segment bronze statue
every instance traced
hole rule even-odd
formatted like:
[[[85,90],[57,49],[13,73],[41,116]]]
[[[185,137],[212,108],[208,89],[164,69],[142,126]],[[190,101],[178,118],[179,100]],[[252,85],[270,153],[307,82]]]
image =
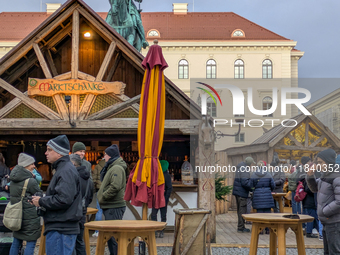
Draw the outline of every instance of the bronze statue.
[[[133,1],[133,0],[109,0],[111,7],[107,17],[106,22],[112,27],[121,35],[132,45],[140,52],[142,47],[145,49],[149,44],[145,39],[144,30],[141,19],[140,12],[142,10],[137,10],[137,8]],[[140,3],[143,0],[135,0]]]

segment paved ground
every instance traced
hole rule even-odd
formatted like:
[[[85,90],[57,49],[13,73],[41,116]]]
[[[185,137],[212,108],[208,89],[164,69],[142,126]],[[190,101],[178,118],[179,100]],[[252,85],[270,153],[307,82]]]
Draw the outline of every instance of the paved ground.
[[[213,255],[248,255],[249,253],[249,249],[247,248],[212,248],[212,251]],[[157,247],[157,254],[160,255],[170,255],[172,250],[172,247]],[[309,255],[323,255],[323,249],[306,249],[306,254]],[[269,249],[267,248],[259,248],[257,254],[258,255],[269,255]],[[296,249],[287,249],[287,255],[296,255],[298,254]],[[91,251],[91,255],[95,255],[95,247],[92,247]],[[138,249],[139,248],[135,247],[135,255],[138,255]],[[109,255],[109,251],[106,247],[105,254],[105,255]],[[38,250],[36,248],[35,255],[39,254],[38,253]]]

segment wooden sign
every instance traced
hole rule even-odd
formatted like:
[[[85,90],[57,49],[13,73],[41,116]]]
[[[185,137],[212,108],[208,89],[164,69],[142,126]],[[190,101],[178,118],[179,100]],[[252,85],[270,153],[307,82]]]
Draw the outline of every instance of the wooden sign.
[[[79,80],[75,79],[61,81],[53,79],[41,79],[29,78],[28,85],[28,95],[31,96],[35,95],[48,96],[52,96],[56,94],[65,94],[69,95],[73,94],[93,94],[95,95],[112,93],[119,94],[124,94],[124,89],[126,85],[121,82],[108,82]]]

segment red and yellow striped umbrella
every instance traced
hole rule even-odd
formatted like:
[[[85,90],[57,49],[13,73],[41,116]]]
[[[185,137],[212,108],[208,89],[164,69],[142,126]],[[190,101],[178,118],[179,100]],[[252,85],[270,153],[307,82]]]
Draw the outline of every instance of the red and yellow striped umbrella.
[[[163,56],[161,47],[155,44],[151,46],[142,64],[145,70],[143,81],[140,104],[138,128],[138,141],[139,159],[135,167],[130,174],[128,181],[124,198],[127,201],[131,201],[131,205],[139,206],[146,205],[150,208],[160,208],[165,206],[164,191],[164,177],[160,163],[158,158],[162,148],[164,132],[165,112],[165,84],[163,71],[168,66]]]

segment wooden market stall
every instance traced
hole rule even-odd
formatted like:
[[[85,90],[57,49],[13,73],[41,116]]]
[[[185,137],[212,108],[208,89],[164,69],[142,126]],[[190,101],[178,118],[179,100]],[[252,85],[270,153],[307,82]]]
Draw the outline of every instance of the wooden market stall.
[[[251,144],[246,146],[230,148],[223,151],[217,152],[217,159],[220,165],[230,165],[235,166],[241,162],[247,157],[250,156],[257,162],[263,160],[270,164],[272,162],[274,153],[277,153],[281,164],[288,165],[291,160],[301,161],[300,160],[302,156],[308,156],[313,160],[317,154],[317,153],[328,148],[333,148],[338,154],[340,151],[340,139],[327,127],[322,123],[313,115],[307,116],[302,114],[296,116],[289,122],[284,125],[291,126],[298,124],[294,127],[284,127],[280,125],[268,130]],[[227,185],[233,185],[235,173],[226,173],[227,177]],[[231,204],[229,204],[228,209],[235,210],[236,206],[234,199],[230,197]]]
[[[122,156],[130,165],[138,160],[137,136],[139,104],[144,71],[141,64],[144,57],[81,0],[69,0],[57,11],[50,16],[11,51],[0,60],[0,151],[5,155],[7,166],[15,166],[19,152],[26,152],[36,157],[39,170],[44,178],[44,183],[46,187],[52,177],[51,170],[45,159],[46,142],[57,135],[66,134],[72,144],[77,141],[84,142],[87,148],[86,158],[93,164],[100,158],[104,149],[114,143],[119,145]],[[181,167],[186,155],[193,165],[198,141],[199,125],[201,121],[200,108],[166,77],[166,113],[164,142],[161,158],[170,161],[170,172],[178,182],[174,187],[174,191],[170,198],[168,224],[173,226],[174,220],[173,208],[198,208],[198,185],[180,185]],[[139,219],[141,214],[140,210],[128,204],[129,209],[124,216],[129,219]]]

